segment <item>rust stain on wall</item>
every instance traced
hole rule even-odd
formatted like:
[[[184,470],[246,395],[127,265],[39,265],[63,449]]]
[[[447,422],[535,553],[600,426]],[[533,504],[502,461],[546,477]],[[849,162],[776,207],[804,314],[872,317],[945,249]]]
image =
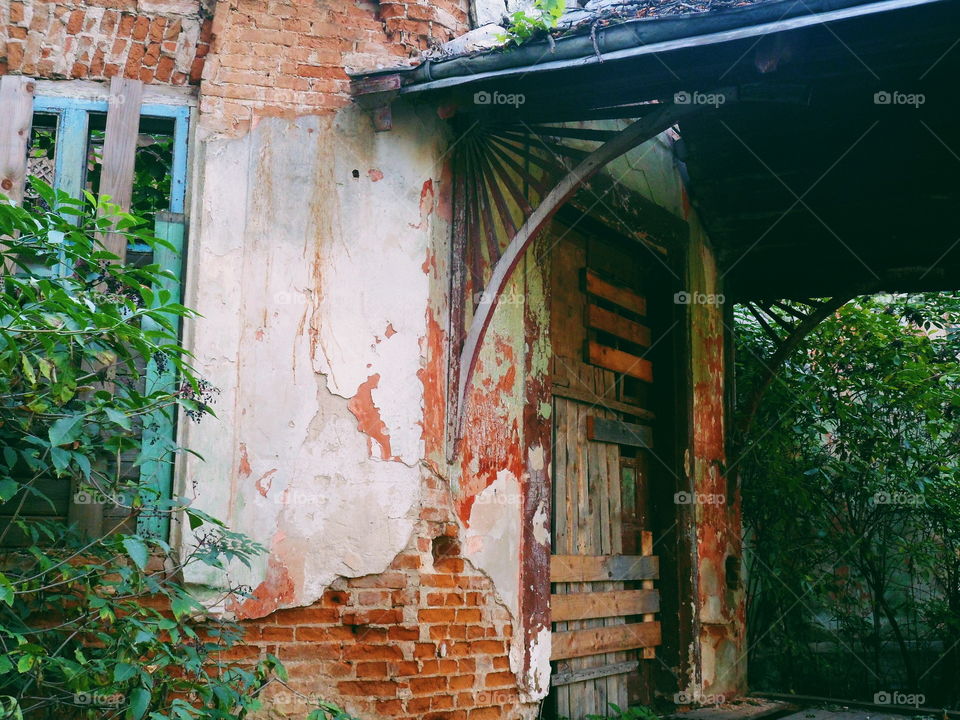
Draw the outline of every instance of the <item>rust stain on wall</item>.
[[[426,366],[417,371],[417,375],[423,386],[424,391],[423,404],[422,434],[425,450],[425,457],[429,459],[436,456],[443,451],[445,428],[446,403],[444,382],[445,374],[444,357],[445,333],[436,319],[432,310],[428,308],[426,315],[427,332],[422,341],[423,345],[422,349],[427,359]]]
[[[409,223],[410,227],[414,229],[421,229],[425,227],[427,220],[434,210],[435,194],[433,184],[433,178],[424,181],[421,191],[419,203],[419,208],[420,222],[416,225]]]
[[[368,379],[359,386],[355,395],[348,403],[348,408],[358,421],[358,429],[367,436],[368,445],[370,456],[374,458],[374,441],[380,446],[380,457],[384,460],[395,460],[391,452],[390,439],[386,426],[381,417],[380,412],[373,401],[372,394],[373,389],[377,387],[380,379],[380,374],[376,373],[368,377]]]
[[[246,444],[241,442],[240,445],[240,460],[238,468],[238,474],[242,477],[250,477],[252,470],[249,460],[248,452]]]
[[[262,475],[255,483],[256,488],[262,497],[266,498],[270,489],[271,489],[273,480],[272,476],[278,471],[275,467]]]

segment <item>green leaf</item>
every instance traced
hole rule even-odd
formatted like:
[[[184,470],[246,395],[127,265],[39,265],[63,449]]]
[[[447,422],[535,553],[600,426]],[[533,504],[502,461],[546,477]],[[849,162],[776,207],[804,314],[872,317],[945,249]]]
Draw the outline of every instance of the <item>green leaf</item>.
[[[78,437],[82,429],[83,415],[74,415],[62,418],[53,423],[48,432],[49,441],[52,446],[58,446],[72,442]]]
[[[5,602],[8,606],[12,606],[14,597],[14,590],[12,584],[5,574],[0,573],[0,602]]]
[[[114,408],[106,407],[104,412],[111,421],[129,431],[132,430],[132,427],[130,419],[126,414]]]
[[[151,697],[150,692],[143,688],[135,688],[128,694],[129,705],[126,717],[130,720],[140,720],[147,710]]]
[[[28,356],[24,354],[21,357],[21,363],[23,370],[25,376],[31,386],[36,385],[36,377],[35,372],[29,360]]]
[[[9,478],[0,479],[0,502],[5,502],[14,496],[18,491],[20,487],[20,484],[14,480]]]
[[[128,554],[137,566],[142,570],[146,567],[149,557],[149,550],[143,541],[139,537],[131,536],[123,539],[122,543]]]
[[[32,655],[22,655],[17,664],[17,669],[19,673],[24,673],[29,671],[36,663],[36,657]]]
[[[137,668],[129,663],[119,662],[114,667],[113,678],[115,682],[124,682],[137,674]]]

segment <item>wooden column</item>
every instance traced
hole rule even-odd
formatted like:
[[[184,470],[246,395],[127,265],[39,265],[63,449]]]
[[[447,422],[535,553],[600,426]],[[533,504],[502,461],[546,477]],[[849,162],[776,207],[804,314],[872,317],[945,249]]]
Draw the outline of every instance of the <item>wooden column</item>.
[[[129,211],[134,177],[134,166],[142,99],[143,85],[140,81],[115,76],[111,79],[109,105],[104,140],[102,171],[99,192],[100,196],[107,196],[125,212]],[[119,257],[121,263],[126,259],[126,237],[116,233],[109,233],[103,241],[106,249]]]
[[[29,77],[5,75],[0,78],[0,148],[0,192],[15,204],[21,204],[23,200],[27,167],[27,147],[32,126],[34,81]]]

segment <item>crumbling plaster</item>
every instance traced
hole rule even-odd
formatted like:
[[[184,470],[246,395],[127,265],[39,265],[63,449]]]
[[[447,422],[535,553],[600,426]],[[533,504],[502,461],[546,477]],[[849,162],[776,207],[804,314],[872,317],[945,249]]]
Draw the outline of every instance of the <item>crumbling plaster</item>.
[[[195,144],[194,201],[187,301],[204,316],[189,325],[187,339],[201,373],[220,391],[213,408],[219,418],[185,425],[182,441],[205,457],[186,461],[183,492],[201,507],[269,548],[249,570],[233,566],[229,581],[259,589],[258,598],[237,608],[240,615],[260,616],[277,607],[312,603],[335,577],[380,573],[408,542],[415,522],[422,469],[422,388],[417,376],[424,363],[420,342],[425,334],[429,279],[422,266],[435,236],[448,233],[448,223],[434,212],[445,133],[428,115],[400,114],[391,135],[374,134],[365,114],[350,109],[334,117],[264,118],[241,138],[204,137],[202,123]],[[201,585],[221,586],[226,580],[213,574],[188,578]]]

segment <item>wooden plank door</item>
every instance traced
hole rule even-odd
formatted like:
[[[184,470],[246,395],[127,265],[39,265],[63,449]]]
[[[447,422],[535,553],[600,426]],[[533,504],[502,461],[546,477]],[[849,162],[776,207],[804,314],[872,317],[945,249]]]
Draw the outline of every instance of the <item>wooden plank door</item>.
[[[643,384],[653,382],[653,365],[642,356],[642,348],[650,343],[649,331],[641,322],[646,302],[636,286],[640,277],[635,260],[596,240],[561,229],[551,251],[551,319],[554,438],[553,467],[553,556],[551,565],[554,668],[550,704],[556,717],[578,720],[589,714],[608,715],[610,703],[625,709],[646,676],[640,665],[660,642],[660,630],[654,614],[659,610],[659,595],[652,585],[658,574],[658,562],[652,551],[652,539],[644,526],[646,486],[643,453],[652,446],[651,414],[642,408]]]

